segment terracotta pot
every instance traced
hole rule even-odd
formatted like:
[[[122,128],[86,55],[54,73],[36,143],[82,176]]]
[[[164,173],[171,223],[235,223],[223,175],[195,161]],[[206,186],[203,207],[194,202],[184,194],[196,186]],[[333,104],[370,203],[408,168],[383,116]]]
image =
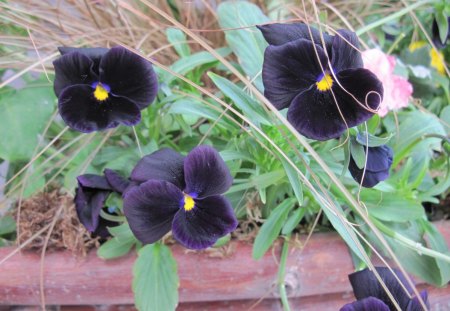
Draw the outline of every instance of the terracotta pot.
[[[281,310],[275,286],[280,252],[280,246],[276,246],[259,261],[254,261],[251,257],[252,245],[233,241],[230,246],[232,251],[230,256],[221,258],[213,257],[218,253],[204,252],[190,252],[178,245],[173,246],[173,253],[177,260],[180,279],[180,306],[177,310],[246,310],[261,300],[252,310]],[[94,251],[85,258],[77,259],[67,252],[47,253],[45,260],[44,278],[46,303],[50,305],[126,305],[134,303],[131,288],[131,270],[136,255],[131,254],[119,259],[106,261],[98,258]],[[297,248],[291,250],[288,259],[286,281],[293,310],[311,310],[336,311],[344,304],[353,300],[353,296],[347,276],[354,269],[347,247],[336,233],[318,233],[313,235],[303,251]],[[39,305],[40,255],[28,252],[23,252],[12,257],[0,266],[0,305]],[[420,289],[428,288],[433,310],[450,310],[450,288],[436,289],[417,280]],[[450,241],[450,226],[448,222],[437,223],[438,228],[448,241]],[[14,248],[1,248],[0,258],[5,258]]]

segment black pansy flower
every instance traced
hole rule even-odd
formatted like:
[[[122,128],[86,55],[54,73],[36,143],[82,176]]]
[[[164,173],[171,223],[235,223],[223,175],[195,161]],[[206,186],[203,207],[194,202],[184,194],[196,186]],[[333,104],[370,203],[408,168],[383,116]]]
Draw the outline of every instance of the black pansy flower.
[[[367,269],[348,275],[357,301],[348,304],[342,307],[339,311],[395,311],[397,309],[381,285],[376,278],[374,273]],[[396,301],[401,310],[408,311],[424,311],[417,297],[413,297],[414,293],[412,288],[408,284],[404,276],[401,272],[394,269],[397,279],[388,268],[382,267],[376,267],[377,272]],[[427,307],[429,307],[427,291],[425,290],[419,294]],[[398,280],[404,285],[401,285]]]
[[[203,249],[211,246],[221,237],[233,231],[238,224],[231,204],[222,194],[228,190],[232,183],[232,178],[228,168],[217,152],[212,147],[206,146],[195,147],[185,158],[171,149],[163,149],[145,157],[137,164],[129,178],[135,182],[143,182],[138,186],[132,187],[124,193],[124,212],[131,229],[138,240],[145,244],[155,243],[171,230],[175,239],[189,249]]]
[[[141,117],[140,111],[152,103],[156,96],[158,86],[157,77],[150,62],[120,46],[109,49],[103,48],[75,48],[63,47],[58,49],[62,56],[53,62],[55,69],[54,91],[58,98],[58,106],[61,117],[69,127],[81,132],[89,132],[102,130],[115,127],[121,124],[131,126],[137,124]]]
[[[265,90],[264,94],[278,110],[289,107],[287,115],[288,120],[296,129],[299,133],[309,138],[319,140],[326,140],[339,137],[346,129],[357,125],[369,119],[378,107],[383,95],[383,89],[382,84],[373,73],[363,67],[363,62],[360,54],[354,47],[358,48],[358,40],[356,35],[352,32],[340,29],[335,37],[323,33],[325,49],[322,45],[320,31],[310,27],[312,37],[306,24],[271,24],[258,27],[262,32],[269,45],[265,52],[262,74]]]
[[[88,231],[96,235],[103,237],[109,236],[109,231],[105,228],[117,225],[117,223],[109,221],[99,216],[102,209],[107,210],[105,207],[105,203],[109,195],[113,192],[121,193],[127,188],[124,184],[125,180],[116,172],[112,170],[106,169],[105,172],[105,176],[90,174],[81,175],[77,177],[78,185],[74,201],[77,214],[80,221]]]
[[[450,37],[450,17],[448,17],[447,20],[448,25],[447,34],[444,41],[441,40],[440,31],[445,31],[444,29],[440,30],[437,23],[436,19],[433,19],[432,28],[432,39],[433,43],[437,49],[441,49],[445,47]]]
[[[366,166],[360,168],[357,164],[353,158],[353,155],[350,155],[349,170],[353,178],[360,184],[364,187],[370,188],[389,177],[389,170],[391,166],[393,159],[393,152],[391,148],[385,145],[375,147],[364,147],[364,152],[368,151]]]

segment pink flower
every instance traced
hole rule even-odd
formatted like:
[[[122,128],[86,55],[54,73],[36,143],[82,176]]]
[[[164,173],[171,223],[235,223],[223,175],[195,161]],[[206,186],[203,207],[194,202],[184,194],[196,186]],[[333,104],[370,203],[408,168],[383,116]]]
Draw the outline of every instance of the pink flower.
[[[413,89],[411,85],[406,78],[393,74],[396,63],[395,57],[386,54],[378,49],[371,49],[362,52],[362,56],[365,68],[373,72],[383,84],[384,90],[384,97],[379,109],[378,113],[382,118],[390,111],[400,109],[408,106],[410,96],[412,95]]]

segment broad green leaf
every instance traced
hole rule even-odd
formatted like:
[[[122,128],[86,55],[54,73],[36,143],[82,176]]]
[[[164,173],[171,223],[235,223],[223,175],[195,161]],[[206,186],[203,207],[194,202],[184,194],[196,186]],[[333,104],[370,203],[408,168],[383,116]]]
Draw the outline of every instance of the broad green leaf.
[[[377,218],[387,221],[400,222],[404,222],[421,218],[425,215],[423,207],[419,201],[410,194],[393,192],[395,193],[382,192],[372,189],[363,189],[360,194],[360,199],[367,207],[370,215],[372,215]]]
[[[359,169],[363,169],[366,163],[366,156],[365,149],[366,147],[360,144],[355,140],[351,138],[350,148],[351,158],[352,158]]]
[[[177,272],[177,264],[170,250],[167,246],[157,243],[143,246],[139,251],[137,259],[133,268],[133,281],[132,285],[135,299],[135,305],[139,311],[168,311],[175,310],[178,303],[178,294],[179,280]]]
[[[15,232],[16,228],[16,223],[13,217],[9,215],[7,215],[0,218],[0,236],[7,234],[9,234]]]
[[[220,25],[222,29],[235,29],[225,31],[226,41],[237,57],[242,68],[250,80],[254,82],[258,89],[263,90],[262,78],[261,73],[264,56],[264,51],[267,46],[266,42],[262,35],[255,25],[269,22],[269,18],[264,14],[258,6],[246,1],[228,1],[220,4],[217,11]]]
[[[443,108],[440,114],[440,118],[443,122],[444,121],[443,125],[446,130],[447,134],[450,135],[450,105]]]
[[[212,80],[217,87],[222,91],[224,95],[230,98],[237,107],[243,111],[245,115],[251,119],[251,121],[257,124],[262,124],[269,125],[271,124],[262,106],[234,83],[216,74],[209,72],[208,75]]]
[[[167,28],[166,33],[168,41],[172,44],[174,48],[181,57],[186,57],[190,55],[190,50],[189,46],[186,41],[188,41],[184,32],[177,28],[169,27],[171,28]]]
[[[297,226],[300,222],[304,216],[306,212],[306,208],[304,207],[299,207],[293,212],[291,214],[284,225],[282,229],[282,233],[283,235],[287,235],[291,233]]]
[[[291,186],[298,201],[299,205],[303,205],[303,189],[301,180],[299,175],[286,160],[280,158],[286,174],[287,176]]]
[[[441,42],[445,42],[447,39],[449,27],[448,19],[443,10],[442,11],[436,12],[435,17],[436,23],[437,21],[439,35],[440,39]]]
[[[227,193],[232,193],[237,191],[246,190],[254,187],[259,189],[260,188],[265,188],[278,183],[286,176],[283,170],[278,170],[274,171],[251,177],[248,182],[241,183],[233,185],[228,191]]]
[[[0,158],[7,160],[11,162],[18,161],[25,161],[30,159],[38,143],[46,124],[50,121],[56,99],[52,86],[35,86],[17,90],[10,90],[5,92],[0,95],[0,132],[2,136],[0,140]]]
[[[356,141],[360,144],[364,146],[374,147],[378,147],[387,144],[392,137],[392,133],[386,137],[378,137],[366,132],[359,132],[356,137]]]
[[[208,64],[213,63],[218,61],[217,58],[208,52],[202,51],[180,59],[170,66],[173,71],[182,75],[184,75],[196,68]],[[160,75],[160,80],[166,83],[166,84],[170,84],[176,77],[169,73],[165,72]],[[220,48],[215,51],[219,54],[224,57],[228,55],[231,52],[229,48]]]
[[[445,239],[432,223],[431,223],[426,220],[420,219],[419,222],[425,232],[425,237],[428,242],[431,249],[438,251],[442,253],[450,256],[450,252]],[[442,280],[442,283],[448,283],[450,280],[450,267],[449,263],[438,259],[436,259],[437,266],[439,267]]]
[[[366,262],[364,257],[358,247],[356,243],[359,243],[359,240],[355,233],[352,230],[350,225],[345,226],[344,224],[345,218],[345,214],[340,205],[333,201],[336,212],[331,210],[330,211],[330,207],[324,205],[324,203],[318,196],[314,194],[315,199],[321,206],[323,211],[333,226],[342,238],[355,254],[357,256],[363,261]],[[344,220],[337,216],[336,213],[339,213],[344,219]],[[361,248],[364,247],[360,244]]]
[[[419,111],[414,111],[404,114],[405,119],[400,123],[399,130],[399,137],[395,140],[396,144],[391,143],[394,149],[394,168],[397,163],[411,152],[425,153],[431,157],[432,149],[439,150],[441,146],[441,139],[433,137],[427,137],[428,134],[447,135],[443,127],[432,114]]]
[[[289,198],[284,201],[275,208],[271,213],[268,219],[264,223],[260,229],[254,243],[253,248],[252,257],[256,260],[261,258],[270,247],[275,240],[278,236],[285,222],[290,210],[293,208],[297,200],[293,198]]]
[[[100,246],[97,251],[97,255],[102,258],[105,259],[111,259],[123,256],[127,254],[135,243],[135,240],[130,240],[123,242],[119,240],[116,238],[112,238]]]

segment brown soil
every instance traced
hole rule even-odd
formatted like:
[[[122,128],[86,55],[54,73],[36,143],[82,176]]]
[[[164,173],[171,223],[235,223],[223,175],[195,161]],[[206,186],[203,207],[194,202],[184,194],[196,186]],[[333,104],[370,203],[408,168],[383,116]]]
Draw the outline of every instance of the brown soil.
[[[30,198],[23,201],[21,206],[20,217],[18,221],[19,235],[18,240],[20,244],[24,244],[30,239],[39,231],[53,222],[55,217],[58,217],[50,236],[47,246],[47,251],[52,251],[66,249],[71,251],[77,255],[85,256],[89,250],[99,245],[98,239],[92,239],[90,234],[82,225],[79,221],[76,212],[73,202],[73,197],[66,194],[62,194],[58,189],[53,191],[36,194]],[[48,231],[48,230],[35,238],[22,249],[36,251],[41,250],[44,246]]]

